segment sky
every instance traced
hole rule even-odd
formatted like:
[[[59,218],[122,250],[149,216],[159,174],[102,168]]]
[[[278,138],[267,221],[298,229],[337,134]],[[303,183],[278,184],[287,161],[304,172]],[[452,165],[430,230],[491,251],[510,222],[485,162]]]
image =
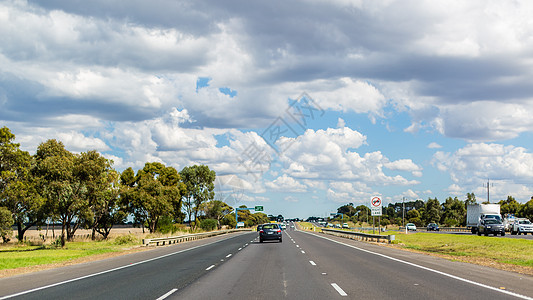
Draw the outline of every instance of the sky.
[[[146,162],[160,162],[179,169],[196,164],[205,164],[217,172],[216,197],[232,205],[263,206],[265,213],[290,217],[327,216],[346,203],[370,205],[371,196],[380,196],[384,204],[434,198],[442,202],[448,197],[466,198],[466,193],[475,193],[479,203],[487,200],[487,181],[492,203],[511,196],[524,204],[533,194],[533,1],[381,1],[367,0],[229,1],[131,0],[127,1],[35,0],[0,0],[0,126],[10,127],[22,149],[34,154],[39,144],[49,139],[60,139],[69,151],[77,153],[95,150],[114,162],[114,169],[141,169]]]

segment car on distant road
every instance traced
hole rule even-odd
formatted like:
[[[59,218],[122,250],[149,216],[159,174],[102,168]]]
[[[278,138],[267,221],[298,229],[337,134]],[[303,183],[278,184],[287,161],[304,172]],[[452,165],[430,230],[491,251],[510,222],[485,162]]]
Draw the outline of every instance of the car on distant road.
[[[416,230],[416,225],[413,223],[407,223],[406,225],[406,229],[409,231],[416,231],[417,229]]]
[[[502,236],[506,235],[505,234],[505,227],[503,223],[500,219],[492,218],[489,218],[485,219],[481,219],[478,224],[478,233],[477,231],[478,236],[482,234],[486,236],[489,234],[494,234],[494,236],[498,235],[499,234]]]
[[[342,228],[349,229],[349,227],[348,223],[343,223]]]
[[[282,230],[285,230],[286,228],[286,224],[282,223],[281,222],[280,226]]]
[[[429,223],[427,226],[427,231],[438,231],[440,230],[438,224],[434,223]]]
[[[263,224],[261,229],[259,232],[259,239],[260,243],[263,243],[263,241],[268,240],[277,240],[282,243],[282,231],[279,225],[274,223],[266,223],[268,224]]]
[[[518,234],[518,235],[522,234],[527,235],[527,233],[531,233],[533,236],[533,224],[528,219],[524,218],[517,218],[513,223],[511,227],[511,234],[513,235]]]

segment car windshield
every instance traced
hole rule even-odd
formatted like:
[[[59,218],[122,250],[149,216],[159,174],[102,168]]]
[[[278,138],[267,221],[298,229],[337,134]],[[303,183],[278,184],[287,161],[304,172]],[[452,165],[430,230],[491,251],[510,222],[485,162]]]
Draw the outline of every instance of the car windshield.
[[[266,224],[261,227],[264,229],[277,229],[279,228],[277,224]]]
[[[521,220],[523,221],[519,221],[519,224],[533,224],[528,220]]]
[[[499,220],[495,219],[488,219],[484,221],[486,222],[484,223],[489,224],[502,224]]]

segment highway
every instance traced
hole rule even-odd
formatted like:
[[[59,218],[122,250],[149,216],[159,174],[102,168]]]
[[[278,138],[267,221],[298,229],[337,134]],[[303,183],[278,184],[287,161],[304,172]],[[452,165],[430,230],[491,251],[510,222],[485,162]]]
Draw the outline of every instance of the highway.
[[[459,262],[453,262],[434,257],[351,240],[294,230],[286,230],[283,243],[273,242],[259,243],[255,232],[221,236],[198,241],[164,247],[96,262],[72,266],[30,274],[0,279],[0,299],[10,298],[17,299],[281,299],[447,299],[533,299],[533,277]]]

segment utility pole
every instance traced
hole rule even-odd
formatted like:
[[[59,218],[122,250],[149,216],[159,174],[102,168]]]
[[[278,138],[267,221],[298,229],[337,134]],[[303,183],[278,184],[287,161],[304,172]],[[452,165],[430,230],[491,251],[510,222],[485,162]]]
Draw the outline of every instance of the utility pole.
[[[405,220],[405,206],[404,201],[405,203],[405,197],[402,197],[402,227],[405,227],[405,223],[404,218]]]
[[[487,190],[487,202],[490,203],[490,179],[487,179],[487,186],[486,184]],[[493,184],[492,185],[493,187]]]

